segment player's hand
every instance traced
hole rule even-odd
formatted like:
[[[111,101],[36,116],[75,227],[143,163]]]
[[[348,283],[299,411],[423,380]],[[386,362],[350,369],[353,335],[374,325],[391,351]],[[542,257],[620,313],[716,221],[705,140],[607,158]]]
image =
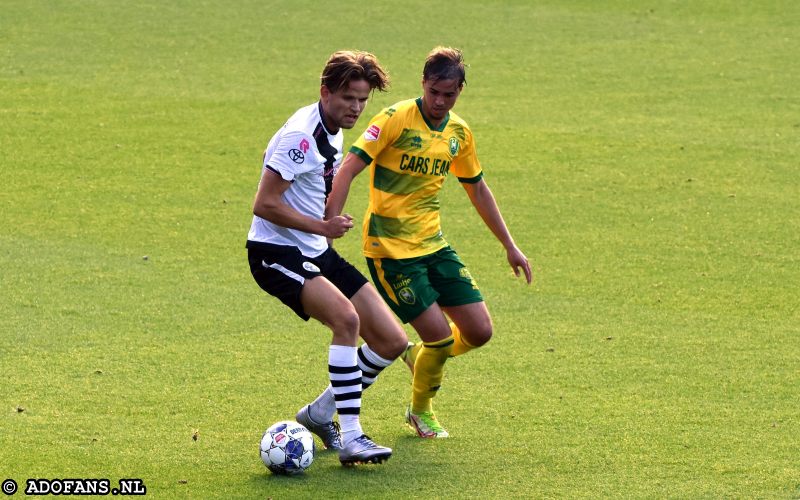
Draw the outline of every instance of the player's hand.
[[[325,221],[326,229],[326,233],[324,236],[331,239],[339,238],[341,237],[354,226],[353,222],[353,217],[348,214],[344,214],[339,216],[335,216]]]
[[[530,285],[532,281],[532,273],[529,261],[525,255],[515,245],[507,250],[507,259],[517,277],[520,277],[520,267],[524,273],[527,283]]]

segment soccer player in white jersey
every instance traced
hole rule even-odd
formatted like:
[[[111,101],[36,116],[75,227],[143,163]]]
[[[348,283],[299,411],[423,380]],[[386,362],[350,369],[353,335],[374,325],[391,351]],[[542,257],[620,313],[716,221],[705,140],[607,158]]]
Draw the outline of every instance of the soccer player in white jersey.
[[[264,155],[261,178],[253,206],[253,217],[247,243],[249,265],[254,279],[263,290],[279,299],[303,319],[315,318],[333,331],[328,360],[329,385],[315,401],[301,409],[296,415],[297,421],[319,436],[327,448],[338,449],[341,464],[380,463],[391,456],[392,450],[374,443],[362,430],[359,417],[362,390],[372,384],[379,373],[403,352],[407,344],[407,336],[375,289],[358,270],[338,255],[329,242],[344,235],[354,225],[349,214],[323,219],[324,205],[342,158],[343,130],[355,126],[373,89],[384,91],[388,85],[388,77],[373,54],[357,51],[339,51],[331,55],[322,72],[319,101],[298,110],[271,139]],[[359,336],[366,342],[357,348]],[[337,412],[339,423],[332,420]]]

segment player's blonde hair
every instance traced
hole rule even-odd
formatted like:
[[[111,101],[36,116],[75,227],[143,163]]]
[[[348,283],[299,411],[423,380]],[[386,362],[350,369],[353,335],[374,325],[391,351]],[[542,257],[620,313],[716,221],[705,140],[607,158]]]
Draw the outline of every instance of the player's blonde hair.
[[[352,50],[342,50],[332,54],[328,60],[321,74],[321,85],[326,87],[332,92],[336,92],[353,80],[364,80],[368,82],[371,90],[385,91],[389,85],[389,77],[374,55],[368,52]]]
[[[457,80],[460,86],[466,83],[465,70],[465,66],[462,53],[460,49],[450,47],[438,46],[429,53],[426,59],[423,71],[423,81],[449,80],[453,79]]]

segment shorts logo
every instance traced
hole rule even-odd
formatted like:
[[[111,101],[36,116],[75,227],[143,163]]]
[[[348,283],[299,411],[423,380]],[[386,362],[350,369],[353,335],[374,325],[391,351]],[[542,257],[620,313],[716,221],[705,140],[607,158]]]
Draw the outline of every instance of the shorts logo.
[[[299,144],[300,149],[303,153],[307,153],[309,148],[310,148],[310,145],[307,139],[303,138]]]
[[[449,140],[449,149],[452,156],[454,156],[458,153],[460,146],[459,142],[458,141],[455,137],[451,137]]]
[[[319,273],[320,269],[315,265],[307,261],[302,263],[302,265],[305,270],[311,272]]]
[[[470,281],[470,285],[471,284],[473,289],[478,290],[479,290],[479,287],[478,287],[476,282],[467,268],[460,268],[459,271],[460,277]]]
[[[378,126],[373,124],[365,131],[363,136],[366,141],[376,141],[379,137],[381,130]]]
[[[406,286],[398,291],[398,295],[401,301],[408,305],[414,305],[416,301],[415,295],[412,289]]]
[[[303,152],[297,149],[291,149],[287,154],[292,161],[298,164],[302,164],[304,161],[304,156]]]

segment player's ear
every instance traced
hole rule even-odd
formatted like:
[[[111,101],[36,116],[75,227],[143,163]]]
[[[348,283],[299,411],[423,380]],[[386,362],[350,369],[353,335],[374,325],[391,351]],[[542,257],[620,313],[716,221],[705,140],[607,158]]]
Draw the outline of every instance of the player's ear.
[[[327,100],[331,93],[327,86],[323,84],[320,88],[320,96],[323,100]]]

